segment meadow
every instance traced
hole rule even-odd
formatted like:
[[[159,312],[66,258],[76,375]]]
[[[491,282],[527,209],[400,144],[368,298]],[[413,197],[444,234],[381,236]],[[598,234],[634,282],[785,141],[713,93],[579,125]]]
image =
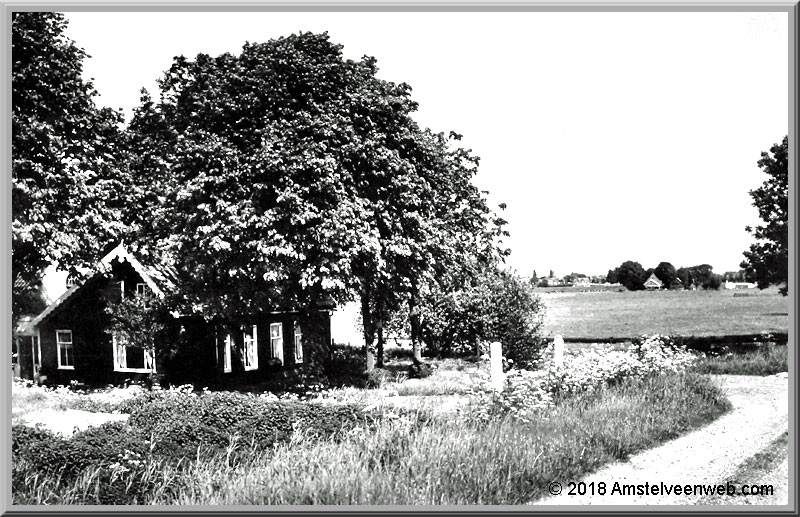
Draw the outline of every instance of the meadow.
[[[572,290],[540,292],[547,309],[544,330],[549,335],[561,334],[566,340],[574,339],[603,341],[629,339],[639,335],[656,333],[688,337],[750,336],[766,333],[788,333],[789,298],[780,295],[774,287],[766,290],[656,291],[613,291],[583,292]]]

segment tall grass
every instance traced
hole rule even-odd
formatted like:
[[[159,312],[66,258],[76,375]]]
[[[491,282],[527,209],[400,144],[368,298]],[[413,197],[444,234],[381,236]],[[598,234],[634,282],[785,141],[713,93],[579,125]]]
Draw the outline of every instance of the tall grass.
[[[608,463],[623,458],[709,422],[731,408],[721,391],[703,376],[691,373],[627,380],[594,392],[562,397],[555,406],[535,415],[530,424],[509,418],[484,424],[461,413],[419,420],[412,417],[386,418],[374,430],[354,429],[340,441],[311,439],[298,435],[291,442],[248,454],[232,454],[238,446],[233,442],[227,451],[204,455],[178,466],[157,460],[148,461],[137,476],[146,476],[153,489],[137,498],[137,503],[211,505],[244,504],[361,504],[402,505],[523,504],[545,495],[549,482],[576,479]],[[25,463],[14,464],[14,502],[97,503],[100,474],[89,472],[72,483],[35,479],[25,473]],[[167,488],[155,482],[161,479]]]
[[[739,353],[731,351],[723,354],[707,355],[696,362],[693,369],[699,373],[712,374],[759,375],[773,375],[777,373],[788,371],[788,345],[766,344],[751,352]]]

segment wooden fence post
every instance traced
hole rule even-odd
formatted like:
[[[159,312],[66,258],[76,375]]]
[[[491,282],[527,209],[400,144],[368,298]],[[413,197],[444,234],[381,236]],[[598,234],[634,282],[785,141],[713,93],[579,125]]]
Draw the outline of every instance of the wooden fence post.
[[[553,360],[556,368],[561,368],[563,365],[564,341],[562,335],[555,335],[554,340]]]
[[[503,391],[504,377],[502,366],[502,348],[500,342],[493,342],[490,346],[490,363],[491,383],[494,390],[499,392]]]

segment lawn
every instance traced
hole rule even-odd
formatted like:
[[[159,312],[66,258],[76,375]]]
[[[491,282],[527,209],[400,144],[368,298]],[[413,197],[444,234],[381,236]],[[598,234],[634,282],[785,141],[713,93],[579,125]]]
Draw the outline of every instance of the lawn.
[[[754,290],[686,291],[562,292],[542,293],[541,296],[547,308],[545,320],[545,332],[551,335],[561,334],[565,339],[594,339],[601,341],[658,333],[689,337],[728,336],[743,336],[764,333],[788,333],[789,298],[778,294],[776,288],[762,291]]]

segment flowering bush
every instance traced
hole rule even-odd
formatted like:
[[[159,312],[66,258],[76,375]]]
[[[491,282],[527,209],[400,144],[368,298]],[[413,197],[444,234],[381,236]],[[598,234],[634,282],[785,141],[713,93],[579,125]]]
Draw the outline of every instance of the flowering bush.
[[[630,378],[639,378],[670,372],[679,372],[692,365],[697,357],[682,346],[676,345],[673,339],[667,336],[657,334],[638,338],[628,349],[616,350],[608,344],[586,349],[573,353],[565,352],[563,365],[557,366],[552,360],[539,362],[540,372],[512,369],[507,373],[503,391],[498,393],[492,388],[487,372],[481,372],[479,380],[471,392],[477,404],[472,413],[479,419],[487,420],[501,414],[527,421],[531,413],[551,405],[554,395],[589,391]],[[552,344],[544,352],[552,358]]]
[[[502,391],[498,392],[494,390],[489,377],[485,372],[481,372],[475,385],[471,391],[474,403],[472,410],[472,415],[479,420],[487,422],[498,416],[508,415],[520,421],[528,422],[532,412],[549,407],[552,403],[552,395],[548,392],[545,378],[541,373],[524,370],[512,369],[506,374]]]
[[[635,341],[631,346],[624,350],[615,350],[608,345],[582,350],[574,354],[565,355],[563,366],[557,367],[550,360],[548,381],[551,393],[570,393],[593,390],[604,385],[615,383],[625,378],[638,378],[668,372],[680,372],[695,362],[696,356],[684,347],[676,345],[670,336],[656,334],[651,336],[643,336]]]

